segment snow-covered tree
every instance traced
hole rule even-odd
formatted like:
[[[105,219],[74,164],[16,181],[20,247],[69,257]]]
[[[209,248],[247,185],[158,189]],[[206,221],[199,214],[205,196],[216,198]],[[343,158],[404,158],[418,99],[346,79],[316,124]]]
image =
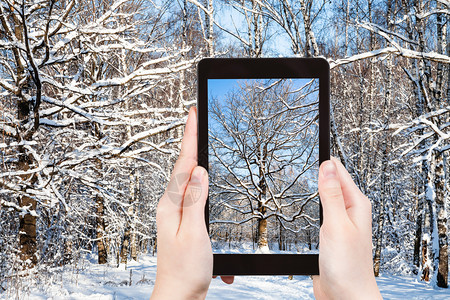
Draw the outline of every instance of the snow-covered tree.
[[[229,88],[228,93],[212,97],[209,109],[211,116],[209,127],[211,157],[209,164],[212,174],[210,203],[226,207],[218,215],[214,215],[209,223],[219,225],[224,223],[235,224],[242,224],[253,220],[257,220],[257,247],[263,251],[268,247],[268,223],[273,220],[274,225],[278,222],[285,230],[298,231],[310,228],[317,229],[319,225],[319,212],[317,188],[318,152],[318,79],[276,79],[254,80],[238,80]],[[227,219],[229,212],[238,212],[238,220]]]

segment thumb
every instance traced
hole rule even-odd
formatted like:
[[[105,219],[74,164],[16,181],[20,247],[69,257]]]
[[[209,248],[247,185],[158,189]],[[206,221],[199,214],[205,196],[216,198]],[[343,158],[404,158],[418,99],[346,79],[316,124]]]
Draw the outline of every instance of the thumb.
[[[184,195],[182,207],[182,218],[181,222],[180,229],[186,228],[186,230],[191,230],[194,228],[198,229],[201,225],[206,231],[205,217],[204,210],[207,197],[208,193],[208,180],[207,171],[203,167],[197,166],[193,170],[191,174],[189,182]]]
[[[339,224],[347,216],[343,194],[339,175],[335,163],[330,160],[322,162],[319,172],[319,179],[318,186],[320,198],[323,209],[323,223],[332,225],[333,226]]]

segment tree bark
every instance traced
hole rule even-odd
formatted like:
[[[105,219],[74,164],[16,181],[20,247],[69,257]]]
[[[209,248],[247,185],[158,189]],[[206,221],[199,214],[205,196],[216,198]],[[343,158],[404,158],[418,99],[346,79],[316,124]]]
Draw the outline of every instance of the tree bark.
[[[444,154],[437,150],[436,157],[436,168],[434,181],[436,194],[435,201],[437,217],[438,253],[435,253],[434,262],[434,272],[437,272],[436,277],[438,287],[447,288],[448,286],[448,248],[447,225],[447,221],[445,203],[446,198],[445,183],[444,160]]]
[[[135,173],[135,179],[134,177],[135,183],[135,190],[133,193],[133,198],[134,196],[133,203],[132,226],[132,229],[130,243],[130,255],[133,260],[137,261],[137,246],[136,225],[136,209],[137,209],[134,205],[137,199],[138,201],[139,185],[139,172],[136,168]]]
[[[431,159],[430,163],[428,167],[427,184],[425,194],[426,201],[427,207],[427,213],[425,217],[424,228],[424,232],[430,232],[429,237],[423,239],[426,241],[423,245],[428,247],[428,249],[422,251],[428,254],[424,259],[425,260],[424,267],[424,280],[426,280],[426,274],[430,275],[430,267],[434,267],[436,260],[436,250],[437,243],[436,212],[435,204],[436,198],[434,183],[436,171],[436,151],[433,151],[431,155]]]
[[[36,216],[27,213],[23,215],[21,214],[19,218],[19,241],[21,254],[20,256],[22,261],[30,263],[31,267],[37,263],[36,251],[37,253],[36,227]],[[36,200],[33,199],[27,196],[20,196],[19,201],[20,207],[28,207],[28,210],[36,211]]]
[[[417,198],[416,213],[417,211],[416,220],[416,226],[414,242],[413,265],[414,263],[415,268],[412,272],[417,275],[419,273],[420,265],[420,249],[422,234],[423,212],[423,203],[422,199],[423,189],[423,183],[420,181],[416,183],[417,187]]]
[[[429,252],[429,248],[430,238],[428,234],[430,230],[430,218],[429,205],[424,205],[429,203],[427,197],[428,187],[426,181],[424,181],[425,190],[423,199],[424,203],[423,218],[423,224],[422,245],[421,256],[422,254],[421,265],[422,271],[421,280],[429,281],[430,271]],[[422,170],[423,174],[427,174],[427,178],[428,177],[430,165],[427,161],[422,161]]]
[[[125,230],[123,238],[121,250],[120,255],[120,262],[126,264],[128,259],[128,253],[130,242],[131,228],[129,227],[128,226]]]
[[[307,57],[315,57],[319,55],[319,51],[317,43],[312,27],[310,16],[311,11],[312,1],[305,2],[305,0],[300,0],[302,16],[303,16],[305,34],[305,38],[306,54]]]
[[[263,218],[259,218],[261,219],[258,219],[258,248],[260,249],[268,246],[268,240],[267,223],[267,219]],[[265,212],[265,208],[263,208],[262,207],[261,212]]]
[[[381,184],[380,182],[381,196],[379,210],[377,236],[376,246],[374,260],[374,273],[377,278],[379,275],[381,256],[381,252],[383,236],[383,229],[385,221],[385,206],[390,196],[388,192],[388,182],[389,162],[387,140],[389,138],[387,134],[387,128],[389,128],[390,119],[389,114],[390,114],[389,110],[391,102],[392,92],[392,71],[393,65],[391,56],[388,56],[386,64],[386,75],[385,100],[383,108],[384,128],[385,128],[383,136],[382,147],[383,154],[382,163]],[[392,30],[391,22],[392,12],[392,1],[388,0],[387,4],[386,23],[389,30]]]
[[[207,49],[208,57],[213,57],[214,55],[214,46],[213,27],[214,23],[213,18],[213,0],[205,0],[205,6],[210,13],[210,14],[205,12],[205,25]]]
[[[107,250],[105,245],[105,241],[106,242],[104,237],[105,233],[104,210],[104,200],[102,196],[98,195],[96,197],[97,214],[96,212],[97,225],[97,229],[96,236],[98,252],[98,264],[106,264],[107,262]]]
[[[252,19],[254,34],[254,41],[253,56],[256,57],[261,57],[262,53],[262,32],[263,28],[262,23],[262,11],[261,6],[257,1],[253,0],[252,1]]]
[[[382,190],[379,207],[378,223],[376,245],[374,259],[374,274],[377,278],[379,275],[380,266],[381,258],[381,252],[383,236],[383,231],[385,215],[385,206],[386,200],[388,196],[386,192],[386,188],[387,182],[386,178],[387,164],[388,163],[387,158],[387,149],[386,140],[383,143],[383,170],[381,176],[381,188]]]
[[[261,148],[259,151],[260,158],[259,175],[260,179],[259,186],[261,191],[259,195],[258,207],[258,211],[261,217],[258,220],[258,249],[269,246],[268,245],[267,218],[265,218],[266,210],[265,204],[266,190],[265,172],[266,167],[267,151],[267,145],[265,144],[260,146]]]
[[[25,213],[19,214],[19,233],[20,257],[22,261],[27,263],[31,266],[34,266],[37,262],[36,251],[37,253],[36,224],[37,219],[36,215],[37,201],[29,196],[21,195],[19,198],[19,206],[24,209]],[[29,170],[32,163],[32,158],[27,152],[24,147],[20,147],[19,151],[18,170],[25,171]],[[30,111],[28,102],[24,101],[18,101],[19,109],[18,108],[19,120],[26,120],[29,116]],[[21,177],[24,182],[29,181],[31,185],[36,182],[36,177],[33,175],[23,175]]]
[[[0,14],[0,22],[3,28],[2,30],[7,39],[15,40],[26,44],[27,52],[21,54],[18,47],[12,50],[15,64],[16,80],[17,92],[16,96],[19,126],[21,133],[20,137],[28,141],[32,139],[33,133],[36,131],[39,124],[34,123],[34,129],[30,131],[25,135],[27,131],[27,125],[31,123],[30,113],[31,113],[29,98],[31,91],[33,81],[27,70],[27,62],[24,58],[24,56],[29,59],[31,55],[25,31],[27,26],[23,23],[25,18],[20,19],[20,13],[14,10],[12,6],[4,5],[4,13]],[[23,208],[23,213],[19,213],[19,229],[18,233],[20,254],[19,255],[21,260],[31,266],[37,263],[36,251],[37,252],[36,212],[37,204],[36,200],[25,195],[18,196],[19,207]],[[33,163],[33,158],[24,147],[19,147],[17,168],[20,172],[29,170]],[[33,185],[37,179],[35,175],[22,175],[21,179],[29,185]],[[40,82],[37,77],[34,83],[39,84],[35,92],[36,100],[41,98]],[[35,102],[33,109],[38,115],[38,107]],[[36,69],[33,69],[33,75],[38,76]],[[9,29],[13,26],[13,31]]]

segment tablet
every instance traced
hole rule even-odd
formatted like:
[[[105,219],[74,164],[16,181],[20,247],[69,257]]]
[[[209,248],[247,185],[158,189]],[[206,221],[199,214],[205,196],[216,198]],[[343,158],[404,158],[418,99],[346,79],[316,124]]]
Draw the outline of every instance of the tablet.
[[[280,58],[234,59],[203,59],[198,66],[198,164],[206,168],[209,174],[209,190],[205,213],[206,222],[212,245],[214,260],[213,275],[318,275],[319,231],[322,222],[322,210],[318,193],[318,172],[320,163],[330,158],[329,91],[329,66],[326,60],[319,58]]]

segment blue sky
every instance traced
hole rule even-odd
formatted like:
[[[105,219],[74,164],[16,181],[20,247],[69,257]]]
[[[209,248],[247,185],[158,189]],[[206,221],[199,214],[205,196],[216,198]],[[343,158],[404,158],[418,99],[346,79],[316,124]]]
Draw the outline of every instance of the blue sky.
[[[208,79],[208,106],[210,108],[214,98],[220,106],[225,105],[228,101],[226,95],[230,93],[234,90],[239,90],[239,86],[243,83],[247,83],[251,86],[260,86],[263,84],[269,86],[278,81],[278,77],[273,79]],[[290,78],[289,87],[290,91],[293,92],[304,87],[309,83],[311,83],[312,78]],[[297,105],[311,103],[318,101],[318,90],[316,90],[305,98],[301,100],[301,103],[297,103]],[[210,131],[218,125],[220,129],[222,127],[210,114],[208,125]],[[315,82],[306,89],[313,88],[318,88],[319,80],[315,78]],[[222,113],[226,114],[231,112],[224,106]],[[299,95],[303,94],[306,90],[299,91]],[[315,179],[312,182],[316,185]],[[211,151],[208,155],[212,155]],[[316,178],[316,174],[312,175]],[[244,175],[249,175],[244,172]],[[310,175],[309,173],[304,176]]]
[[[208,79],[208,100],[215,96],[220,102],[224,96],[238,86],[239,82],[246,81],[251,81],[255,80],[259,81],[262,79]],[[312,79],[306,78],[292,78],[292,90],[299,88],[303,86]],[[273,78],[272,83],[274,80],[278,80]]]
[[[235,87],[237,86],[238,80],[236,79],[208,79],[208,99],[211,99],[212,97],[216,97],[220,100],[226,93],[230,91]]]

